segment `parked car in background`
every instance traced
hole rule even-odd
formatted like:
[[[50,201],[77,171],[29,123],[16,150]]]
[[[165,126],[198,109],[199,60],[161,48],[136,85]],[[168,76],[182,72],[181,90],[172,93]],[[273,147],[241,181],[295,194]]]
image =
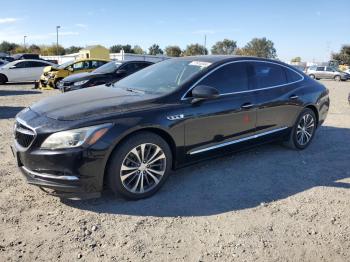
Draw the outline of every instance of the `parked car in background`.
[[[10,56],[4,55],[0,55],[0,59],[3,60],[10,62],[15,61],[13,60],[15,59]]]
[[[6,64],[9,63],[8,61],[0,59],[0,67],[1,67]]]
[[[312,78],[315,79],[333,79],[337,81],[345,81],[350,79],[350,74],[340,71],[332,67],[328,66],[313,66],[309,67],[306,73],[308,75]]]
[[[99,85],[112,83],[117,81],[146,67],[153,64],[152,62],[142,61],[125,61],[121,62],[117,61],[112,61],[100,67],[89,73],[81,73],[72,75],[65,78],[58,83],[58,87],[62,92],[66,92],[83,88]]]
[[[329,108],[328,90],[321,84],[290,66],[279,61],[250,57],[222,56],[193,56],[166,60],[147,67],[117,82],[111,87],[88,88],[47,98],[20,112],[16,117],[14,150],[19,168],[30,183],[45,188],[53,189],[55,195],[70,197],[98,197],[106,183],[116,193],[132,199],[139,199],[151,196],[162,186],[172,170],[193,163],[233,151],[273,141],[280,141],[292,148],[299,150],[307,148],[314,138],[317,128],[325,121]]]
[[[39,55],[39,54],[23,53],[21,54],[16,54],[12,55],[12,58],[15,60],[23,60],[30,59],[39,60],[41,59]]]
[[[55,65],[51,63],[43,60],[15,60],[17,61],[10,62],[1,67],[0,68],[0,83],[2,84],[8,82],[24,82],[37,81],[42,73],[45,67]]]
[[[350,75],[350,69],[348,69],[344,71],[346,73]]]
[[[57,83],[66,77],[70,75],[85,72],[90,72],[109,62],[109,60],[99,59],[79,59],[81,60],[70,61],[60,65],[49,66],[44,69],[43,73],[40,78],[39,83],[39,88],[57,88]]]

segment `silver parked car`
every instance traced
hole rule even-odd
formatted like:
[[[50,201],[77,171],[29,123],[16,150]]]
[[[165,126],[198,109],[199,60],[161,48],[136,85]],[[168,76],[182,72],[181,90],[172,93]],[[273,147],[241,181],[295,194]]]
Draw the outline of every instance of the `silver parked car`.
[[[28,82],[35,81],[39,80],[44,68],[47,66],[52,66],[56,64],[43,60],[15,60],[17,61],[10,62],[1,67],[0,68],[0,84],[8,82]]]
[[[338,70],[333,67],[327,66],[311,66],[313,67],[309,67],[306,73],[312,78],[315,79],[333,79],[337,81],[345,81],[350,79],[350,74],[348,74],[344,72]]]

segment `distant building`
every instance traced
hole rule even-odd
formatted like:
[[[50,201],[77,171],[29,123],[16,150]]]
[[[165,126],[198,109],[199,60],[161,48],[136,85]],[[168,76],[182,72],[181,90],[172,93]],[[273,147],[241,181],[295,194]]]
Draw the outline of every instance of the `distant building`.
[[[94,45],[92,46],[88,46],[85,48],[80,50],[79,53],[79,58],[82,59],[93,59],[91,58],[100,59],[105,59],[109,60],[110,58],[108,49],[100,45]]]

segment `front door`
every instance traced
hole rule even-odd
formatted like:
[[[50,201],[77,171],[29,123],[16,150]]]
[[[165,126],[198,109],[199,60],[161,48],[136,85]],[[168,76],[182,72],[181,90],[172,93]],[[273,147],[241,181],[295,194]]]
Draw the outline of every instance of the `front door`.
[[[216,150],[235,143],[254,134],[256,122],[256,110],[254,106],[254,97],[249,91],[248,64],[244,62],[233,62],[223,66],[211,73],[197,84],[210,86],[216,88],[220,94],[218,98],[191,104],[191,95],[189,92],[186,102],[188,105],[184,111],[185,123],[185,134],[186,154],[188,157],[197,155],[199,156],[203,153],[209,151],[215,152]]]

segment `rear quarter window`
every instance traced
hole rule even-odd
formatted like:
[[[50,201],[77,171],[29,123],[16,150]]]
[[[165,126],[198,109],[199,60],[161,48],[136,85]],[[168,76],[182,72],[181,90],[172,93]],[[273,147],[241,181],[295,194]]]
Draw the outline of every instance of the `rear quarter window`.
[[[288,83],[296,82],[301,80],[303,79],[302,75],[288,68],[285,68],[285,71]]]

